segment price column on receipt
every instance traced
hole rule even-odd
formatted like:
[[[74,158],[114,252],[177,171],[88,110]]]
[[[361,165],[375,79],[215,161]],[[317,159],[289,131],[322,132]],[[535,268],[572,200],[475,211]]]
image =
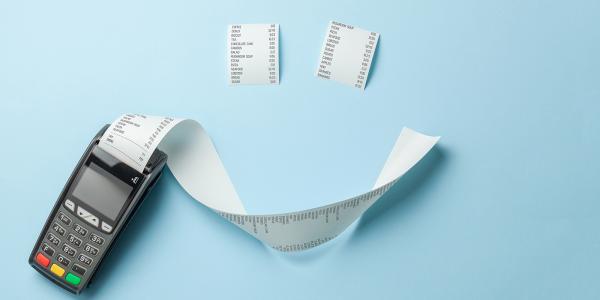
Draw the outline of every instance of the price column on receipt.
[[[318,68],[316,72],[316,76],[324,79],[333,80],[364,90],[379,37],[378,33],[369,31],[356,27],[338,22],[331,21],[329,25],[322,49]]]
[[[228,49],[229,81],[230,85],[253,84],[279,84],[279,24],[235,24],[228,27]]]
[[[360,195],[318,207],[300,211],[271,214],[251,214],[247,213],[208,134],[197,121],[186,119],[149,116],[137,114],[126,114],[114,121],[100,139],[99,147],[142,173],[151,155],[157,147],[168,155],[167,165],[178,182],[190,196],[249,234],[273,248],[282,251],[297,251],[309,249],[334,239],[359,217],[380,198],[407,172],[424,157],[437,142],[439,137],[428,136],[407,128],[402,130],[372,189]]]

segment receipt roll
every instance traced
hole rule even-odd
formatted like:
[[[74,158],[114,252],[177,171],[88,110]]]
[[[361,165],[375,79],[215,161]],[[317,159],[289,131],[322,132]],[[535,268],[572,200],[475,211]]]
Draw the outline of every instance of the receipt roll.
[[[437,142],[439,137],[428,136],[407,128],[402,130],[372,189],[367,192],[354,197],[327,205],[300,211],[277,214],[248,214],[233,185],[209,136],[200,124],[194,120],[165,117],[148,116],[137,114],[125,114],[113,122],[100,140],[99,147],[141,172],[157,146],[168,155],[167,165],[179,183],[188,194],[198,201],[251,235],[273,248],[284,252],[306,250],[331,240],[340,234],[383,195],[409,170],[426,155]]]

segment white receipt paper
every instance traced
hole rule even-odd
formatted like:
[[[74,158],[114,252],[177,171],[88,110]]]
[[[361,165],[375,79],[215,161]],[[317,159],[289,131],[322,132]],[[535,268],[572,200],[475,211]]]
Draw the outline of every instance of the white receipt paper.
[[[339,22],[330,21],[321,52],[319,64],[316,75],[321,78],[334,80],[364,90],[379,37],[378,33],[369,31]]]
[[[402,130],[372,189],[367,192],[348,199],[315,208],[294,212],[262,215],[248,214],[231,181],[208,134],[199,123],[193,120],[150,116],[135,114],[125,114],[114,121],[101,138],[99,147],[141,172],[157,146],[168,155],[167,165],[178,182],[192,197],[251,235],[275,249],[282,251],[296,251],[305,250],[322,244],[334,238],[342,232],[385,193],[408,171],[427,154],[440,138],[428,136],[407,128]]]
[[[228,50],[229,81],[230,85],[251,84],[279,84],[279,24],[235,24],[228,27]]]

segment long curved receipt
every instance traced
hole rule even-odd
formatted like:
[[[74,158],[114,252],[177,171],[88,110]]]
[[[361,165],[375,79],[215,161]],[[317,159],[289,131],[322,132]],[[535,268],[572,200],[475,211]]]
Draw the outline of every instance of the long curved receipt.
[[[99,146],[106,151],[141,172],[157,146],[168,155],[168,166],[181,186],[194,198],[256,238],[280,251],[296,251],[309,249],[333,239],[343,231],[388,190],[404,174],[411,168],[435,145],[439,138],[424,135],[407,128],[403,129],[376,182],[371,191],[345,200],[324,206],[301,211],[280,214],[258,215],[247,214],[209,136],[199,123],[193,120],[164,117],[147,116],[136,114],[126,114],[114,121],[102,137]]]

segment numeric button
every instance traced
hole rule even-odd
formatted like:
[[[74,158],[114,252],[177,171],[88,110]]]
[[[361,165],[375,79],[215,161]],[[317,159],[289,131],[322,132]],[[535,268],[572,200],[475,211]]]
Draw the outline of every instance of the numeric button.
[[[67,239],[69,242],[77,247],[80,247],[82,243],[82,240],[78,238],[72,234],[69,234],[67,238]]]
[[[92,262],[93,260],[89,257],[85,255],[81,254],[77,257],[78,261],[85,264],[89,266]]]
[[[58,217],[61,221],[62,222],[66,225],[69,226],[71,223],[71,219],[64,214],[65,213],[60,212],[58,215]]]
[[[75,257],[76,251],[75,249],[66,244],[63,244],[62,251],[68,255],[72,257]]]
[[[48,235],[46,237],[49,242],[55,246],[57,246],[58,247],[60,243],[60,239],[59,239],[54,235],[52,233],[48,233]]]
[[[89,244],[86,244],[84,247],[84,251],[88,252],[89,253],[94,256],[98,254],[99,250],[98,249],[94,247]]]
[[[88,232],[84,227],[79,224],[75,224],[74,226],[74,230],[79,234],[82,236],[86,236]]]
[[[91,233],[90,236],[90,240],[96,244],[98,245],[102,245],[104,243],[104,239],[101,237],[93,233]]]
[[[58,233],[59,235],[64,236],[66,232],[64,228],[59,225],[55,222],[56,223],[53,223],[52,227],[54,231]]]
[[[57,257],[57,261],[61,264],[66,267],[69,265],[70,261],[69,259],[68,259],[64,256],[60,254],[58,254]]]

